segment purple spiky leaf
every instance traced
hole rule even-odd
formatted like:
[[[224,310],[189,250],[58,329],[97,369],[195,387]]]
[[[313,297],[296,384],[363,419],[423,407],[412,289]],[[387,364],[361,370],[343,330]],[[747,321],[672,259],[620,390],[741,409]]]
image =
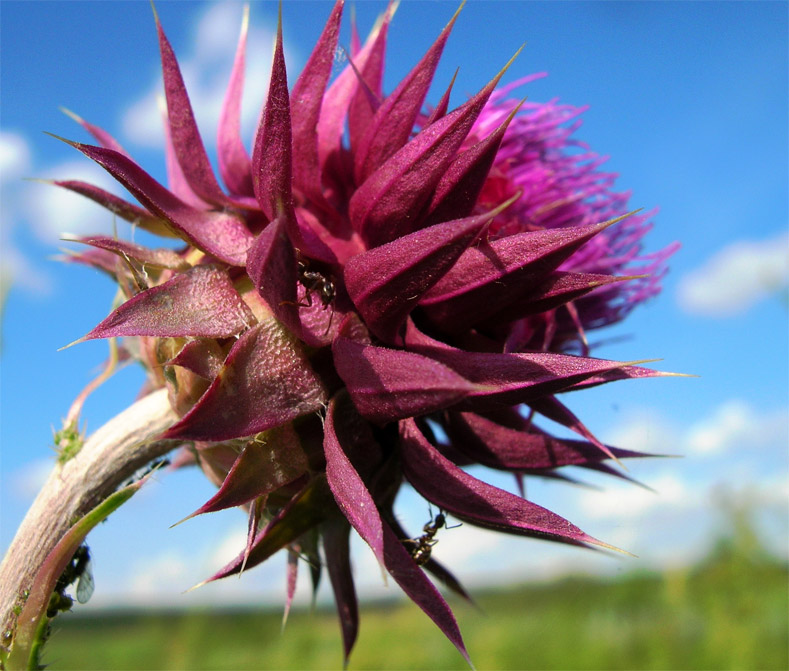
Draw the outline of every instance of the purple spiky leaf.
[[[232,347],[219,374],[193,408],[162,437],[170,439],[220,441],[256,434],[319,409],[327,398],[323,384],[311,367],[301,345],[272,318],[247,330]]]
[[[254,239],[243,220],[230,212],[200,211],[188,205],[174,195],[128,158],[112,150],[60,139],[74,147],[103,167],[137,198],[149,210],[163,219],[183,238],[220,260],[235,266],[244,265],[247,251]]]
[[[344,3],[344,0],[337,0],[328,21],[294,87],[291,96],[291,111],[293,144],[299,149],[293,153],[293,184],[319,203],[323,198],[316,128],[320,119],[323,96],[333,67]]]
[[[256,288],[277,318],[297,336],[303,336],[299,314],[299,305],[297,290],[297,266],[294,248],[288,235],[287,215],[282,215],[271,222],[259,235],[247,255],[247,271]]]
[[[79,124],[98,141],[100,145],[106,148],[111,149],[128,156],[128,152],[126,152],[120,144],[112,135],[102,128],[88,122],[81,117],[70,110],[61,106],[61,110]]]
[[[230,79],[220,114],[217,135],[217,157],[220,174],[228,190],[233,194],[250,197],[254,196],[250,158],[241,140],[240,134],[241,116],[241,106],[245,60],[245,53],[249,22],[249,6],[245,5],[240,35]]]
[[[589,442],[556,438],[536,429],[526,432],[505,427],[477,414],[450,412],[445,426],[454,447],[468,456],[476,463],[499,469],[519,471],[546,470],[571,465],[581,466],[589,464],[595,464],[608,457],[596,445]],[[627,458],[648,456],[643,453],[615,448],[608,448],[616,458]]]
[[[386,45],[389,26],[399,3],[395,0],[389,0],[386,11],[377,23],[377,30],[366,59],[363,63],[355,63],[353,58],[349,63],[357,79],[357,87],[348,107],[348,134],[351,150],[354,154],[358,151],[357,147],[381,103],[383,97],[382,88]]]
[[[438,361],[412,352],[385,348],[363,344],[342,336],[335,339],[332,348],[335,366],[340,376],[345,382],[357,408],[362,415],[374,422],[383,423],[405,417],[424,414],[451,406],[479,389],[477,386]]]
[[[589,544],[610,547],[590,536],[560,516],[536,504],[477,479],[458,468],[427,441],[413,419],[400,421],[400,442],[404,474],[417,491],[434,504],[462,520],[482,527],[577,545]]]
[[[226,196],[217,182],[196,123],[191,105],[176,57],[159,21],[158,15],[154,11],[159,43],[167,109],[167,118],[170,135],[177,160],[185,178],[193,192],[204,201],[219,206],[232,205],[232,200]]]
[[[435,323],[450,331],[464,328],[470,314],[481,320],[511,305],[511,291],[525,291],[536,281],[542,281],[547,273],[555,269],[586,242],[622,218],[588,226],[527,232],[510,236],[491,242],[489,246],[469,249],[463,254],[451,271],[420,300],[420,305]]]
[[[142,266],[182,271],[188,270],[190,266],[186,260],[173,250],[163,248],[153,249],[107,236],[63,236],[63,240],[85,244],[112,252],[120,258],[133,261]]]
[[[349,201],[349,216],[353,227],[371,247],[380,245],[419,228],[415,216],[426,202],[468,134],[473,124],[507,66],[477,94],[462,106],[424,129],[393,155],[361,184]]]
[[[288,232],[295,245],[299,241],[293,238],[296,232],[292,190],[292,139],[290,106],[282,37],[281,14],[278,20],[276,41],[268,94],[260,125],[256,135],[252,159],[252,176],[255,195],[262,210],[271,219],[288,215]]]
[[[299,554],[292,544],[288,549],[286,573],[286,593],[282,624],[283,630],[287,621],[296,591],[298,575]]]
[[[570,429],[585,438],[594,445],[601,451],[611,458],[615,458],[618,456],[607,446],[601,443],[597,438],[580,420],[571,410],[554,396],[546,396],[529,402],[529,407],[534,411],[553,421]]]
[[[136,336],[221,338],[239,334],[254,321],[254,317],[233,286],[226,272],[213,266],[199,266],[176,275],[164,283],[141,292],[124,303],[85,336],[81,340],[101,338]]]
[[[375,442],[369,429],[365,432],[355,432],[345,431],[338,434],[337,427],[338,420],[337,415],[338,400],[335,396],[329,403],[324,426],[324,451],[326,458],[326,470],[327,480],[337,505],[365,542],[370,546],[380,563],[384,564],[384,549],[382,521],[375,502],[364,481],[348,455],[362,453],[375,449]]]
[[[331,177],[328,170],[329,165],[342,153],[342,144],[348,107],[358,85],[358,77],[355,69],[349,64],[343,71],[332,83],[324,94],[320,110],[320,114],[317,125],[318,157],[322,180],[329,181]],[[353,61],[356,68],[363,67],[369,55],[381,24],[375,26],[362,49],[353,55]]]
[[[445,116],[448,110],[451,94],[459,69],[456,69],[444,93],[439,101],[427,117],[423,126],[426,127]]]
[[[466,219],[441,223],[404,236],[351,258],[345,266],[344,277],[347,291],[370,330],[385,342],[392,343],[398,341],[398,332],[422,295],[432,287],[454,264],[460,256],[483,232],[488,223],[510,203],[505,203],[495,211]]]
[[[156,235],[164,237],[178,237],[165,223],[161,218],[153,215],[148,211],[98,187],[78,180],[54,180],[50,183],[82,195],[97,203],[122,219]]]
[[[343,520],[332,520],[322,525],[322,535],[327,564],[327,569],[332,586],[342,632],[344,652],[344,667],[346,667],[358,634],[359,622],[358,604],[351,567],[349,538],[351,526]]]
[[[409,138],[430,86],[444,47],[460,11],[459,8],[430,48],[419,62],[399,84],[392,93],[385,98],[367,124],[366,130],[355,148],[354,155],[354,171],[356,183],[360,184],[393,154],[406,143]]]
[[[202,514],[239,506],[264,496],[296,480],[307,472],[308,462],[297,434],[290,424],[284,424],[267,431],[248,442],[239,455],[216,494],[186,519]]]
[[[603,376],[612,371],[621,371],[624,377],[647,376],[656,372],[645,369],[640,369],[631,363],[543,352],[523,353],[468,352],[449,348],[418,348],[420,353],[448,367],[479,388],[469,394],[468,405],[483,408],[491,404],[510,405],[523,403],[575,387],[587,380]]]
[[[437,184],[428,208],[427,221],[431,223],[466,217],[472,212],[495,159],[508,125],[520,109],[519,104],[490,135],[458,155],[451,163]]]
[[[187,342],[179,352],[164,365],[171,365],[180,366],[205,379],[214,380],[221,370],[224,360],[224,354],[216,339],[196,339]]]
[[[296,492],[288,503],[280,509],[264,528],[257,533],[249,553],[246,549],[213,575],[198,586],[239,573],[244,569],[249,569],[261,563],[283,548],[294,542],[311,529],[339,513],[334,506],[331,494],[324,475],[318,475],[307,483],[300,491]]]
[[[463,587],[457,578],[447,569],[440,563],[431,556],[427,560],[422,566],[423,569],[433,575],[443,584],[449,589],[469,602],[473,604],[473,600]],[[392,515],[387,521],[397,537],[403,541],[411,538]]]
[[[387,523],[384,523],[385,563],[388,571],[411,600],[424,611],[458,650],[467,662],[471,665],[459,628],[450,607],[416,563]]]

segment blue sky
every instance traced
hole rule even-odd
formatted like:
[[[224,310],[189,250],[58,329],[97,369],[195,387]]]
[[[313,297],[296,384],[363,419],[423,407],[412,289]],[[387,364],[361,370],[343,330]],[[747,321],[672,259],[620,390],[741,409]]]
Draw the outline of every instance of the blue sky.
[[[640,559],[613,559],[530,540],[501,537],[466,526],[443,532],[434,552],[470,584],[548,576],[569,570],[608,573],[687,562],[700,555],[723,522],[719,512],[727,495],[753,506],[763,537],[777,551],[788,554],[789,460],[789,352],[787,347],[789,254],[787,3],[483,2],[470,0],[460,16],[436,77],[438,93],[459,66],[454,103],[481,87],[525,41],[526,47],[503,81],[544,70],[551,75],[522,89],[532,102],[554,99],[589,109],[576,136],[604,155],[634,207],[661,208],[646,244],[651,251],[680,240],[662,294],[604,336],[612,341],[594,353],[624,360],[661,357],[659,368],[700,376],[627,382],[573,395],[570,407],[607,443],[684,457],[630,463],[630,474],[654,488],[655,494],[610,478],[594,480],[602,491],[535,482],[527,488],[531,499],[564,515],[595,536],[636,553]],[[74,151],[41,131],[87,141],[81,129],[57,108],[62,105],[110,131],[158,179],[165,180],[155,97],[160,85],[155,31],[148,2],[20,2],[0,1],[0,152],[2,272],[12,283],[2,321],[0,456],[0,545],[5,549],[53,458],[51,431],[106,356],[106,343],[92,342],[58,352],[106,316],[115,292],[110,282],[93,271],[51,261],[62,245],[59,233],[111,232],[112,218],[101,208],[26,178],[81,178],[111,187],[111,180]],[[246,519],[235,510],[208,516],[168,529],[211,495],[211,486],[196,472],[162,474],[90,537],[97,585],[92,607],[120,600],[188,605],[203,600],[258,601],[282,594],[284,561],[279,557],[236,580],[181,595],[240,549]],[[208,147],[213,144],[217,111],[235,47],[242,5],[161,1],[156,7],[180,60]],[[453,3],[404,1],[392,25],[387,65],[388,91],[426,49],[456,8]],[[265,90],[276,4],[253,5],[244,118],[249,139]],[[321,2],[286,2],[282,12],[289,72],[300,70],[331,6]],[[125,369],[90,398],[82,416],[91,431],[133,401],[143,373]],[[384,590],[374,559],[359,545],[354,556],[364,595]],[[400,513],[412,529],[427,521],[427,505],[411,495],[400,502]],[[366,31],[384,6],[376,1],[355,4],[360,27]]]

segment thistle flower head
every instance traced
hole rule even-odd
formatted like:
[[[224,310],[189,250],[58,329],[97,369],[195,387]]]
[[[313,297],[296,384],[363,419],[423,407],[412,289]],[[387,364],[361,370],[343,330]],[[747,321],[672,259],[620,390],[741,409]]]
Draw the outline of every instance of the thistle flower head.
[[[468,474],[460,467],[476,463],[515,474],[560,477],[557,468],[574,465],[616,474],[604,460],[639,455],[601,444],[559,399],[557,394],[611,381],[660,374],[636,365],[588,357],[583,332],[620,320],[636,304],[657,291],[665,254],[642,257],[639,244],[648,227],[646,215],[626,215],[627,196],[613,191],[614,176],[600,171],[601,159],[572,138],[580,110],[556,103],[520,103],[508,97],[514,85],[495,90],[504,69],[476,94],[450,111],[449,89],[434,108],[424,101],[457,13],[403,81],[387,94],[382,91],[384,49],[395,4],[391,4],[364,44],[352,47],[348,66],[330,82],[343,6],[338,0],[301,75],[289,89],[279,28],[269,89],[250,153],[238,135],[247,27],[243,28],[220,121],[217,157],[223,188],[210,166],[174,54],[157,19],[166,98],[168,187],[152,179],[106,132],[80,120],[100,145],[70,143],[113,175],[141,204],[133,205],[86,183],[61,181],[58,185],[81,193],[142,228],[184,241],[179,250],[151,249],[98,235],[79,239],[92,247],[75,258],[102,268],[117,280],[128,299],[84,339],[123,336],[150,372],[150,386],[167,386],[180,419],[164,436],[187,446],[181,461],[195,461],[220,488],[195,514],[243,505],[250,519],[248,545],[210,580],[247,570],[283,548],[290,551],[288,594],[292,599],[299,557],[308,557],[315,586],[325,568],[335,592],[347,658],[356,637],[358,617],[348,546],[351,527],[367,542],[382,566],[466,656],[455,618],[427,574],[466,597],[459,581],[429,552],[448,515],[479,526],[576,545],[605,545],[554,513]],[[393,509],[395,495],[406,481],[440,511],[418,534],[402,529]],[[555,437],[538,427],[535,414],[556,421],[579,434],[577,441]]]

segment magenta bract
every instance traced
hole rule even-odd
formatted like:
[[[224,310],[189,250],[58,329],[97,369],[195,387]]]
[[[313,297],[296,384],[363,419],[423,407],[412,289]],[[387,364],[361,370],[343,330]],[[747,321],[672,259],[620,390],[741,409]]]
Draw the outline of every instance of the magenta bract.
[[[605,460],[647,456],[601,443],[558,397],[560,393],[617,380],[665,375],[633,364],[588,357],[587,332],[622,319],[636,304],[657,293],[670,249],[647,256],[640,249],[650,216],[628,212],[626,195],[613,191],[615,176],[601,171],[602,160],[572,139],[581,109],[509,99],[509,91],[529,78],[496,90],[507,65],[480,92],[450,109],[451,84],[433,109],[424,103],[458,12],[392,93],[382,91],[387,33],[398,3],[392,2],[363,45],[353,31],[349,65],[331,81],[344,7],[339,0],[292,91],[285,67],[281,20],[278,27],[269,90],[251,146],[240,138],[240,110],[248,29],[247,9],[220,118],[217,154],[222,186],[211,168],[174,52],[156,18],[165,89],[168,187],[156,182],[103,130],[74,117],[102,146],[68,142],[119,180],[141,204],[136,206],[83,182],[61,181],[54,184],[81,193],[144,229],[184,241],[176,252],[98,236],[77,239],[93,248],[73,256],[114,276],[128,299],[84,338],[135,337],[153,387],[167,385],[180,420],[162,437],[187,443],[199,465],[219,489],[194,515],[240,505],[249,511],[249,542],[212,580],[250,569],[283,548],[289,552],[286,610],[292,601],[301,557],[308,557],[314,588],[325,565],[335,594],[347,662],[360,624],[347,543],[352,528],[365,540],[380,564],[468,659],[453,613],[427,575],[468,599],[457,578],[429,555],[448,514],[485,528],[577,545],[606,545],[542,506],[469,475],[462,467],[475,464],[513,473],[572,480],[557,470],[569,465],[618,474]],[[395,519],[394,499],[407,481],[441,512],[413,537]],[[575,440],[553,436],[537,424],[546,417],[580,436]]]

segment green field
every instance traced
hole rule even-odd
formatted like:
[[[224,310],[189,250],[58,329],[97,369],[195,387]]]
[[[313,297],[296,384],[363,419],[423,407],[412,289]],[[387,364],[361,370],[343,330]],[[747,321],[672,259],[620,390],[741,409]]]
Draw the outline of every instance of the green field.
[[[478,669],[789,669],[789,568],[753,547],[746,549],[739,543],[723,540],[706,560],[694,568],[660,574],[631,574],[609,580],[584,577],[568,578],[548,584],[528,584],[474,594],[480,609],[452,600],[469,652]],[[281,610],[272,611],[111,613],[87,616],[68,613],[56,619],[43,659],[51,671],[102,669],[338,669],[342,667],[341,639],[333,610],[292,613],[284,633],[280,632]],[[363,605],[360,636],[349,669],[467,669],[461,657],[413,603],[399,602]]]

